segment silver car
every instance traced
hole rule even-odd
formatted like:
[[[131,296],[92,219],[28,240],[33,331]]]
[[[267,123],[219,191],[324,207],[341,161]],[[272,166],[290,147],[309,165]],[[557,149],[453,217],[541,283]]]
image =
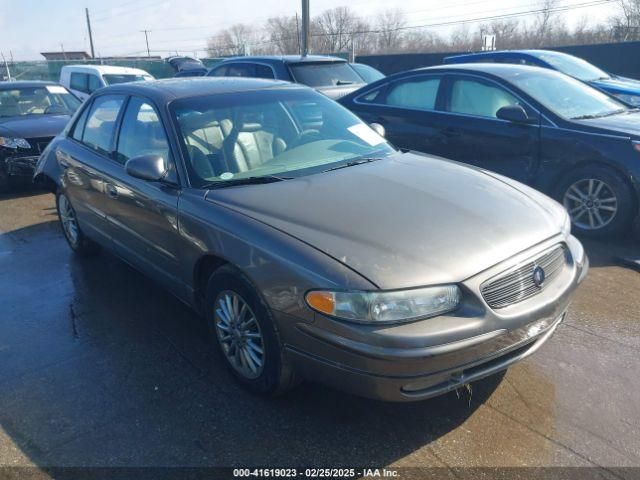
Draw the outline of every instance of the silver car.
[[[64,234],[71,248],[79,254],[93,254],[101,247],[117,254],[203,314],[224,362],[243,386],[265,395],[283,392],[301,379],[322,382],[360,395],[392,401],[420,400],[440,394],[504,369],[541,348],[565,316],[572,294],[587,272],[588,261],[580,242],[571,235],[568,214],[558,203],[524,185],[493,173],[430,156],[398,152],[376,131],[341,106],[307,87],[269,80],[199,78],[117,85],[97,91],[41,156],[35,178],[53,189]]]

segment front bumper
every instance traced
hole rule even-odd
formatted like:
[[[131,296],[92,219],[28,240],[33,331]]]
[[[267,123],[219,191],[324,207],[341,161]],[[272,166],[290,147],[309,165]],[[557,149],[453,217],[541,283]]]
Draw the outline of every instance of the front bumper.
[[[571,258],[566,270],[554,283],[537,295],[505,309],[492,310],[474,290],[485,280],[504,267],[504,263],[518,262],[518,258],[510,260],[461,283],[461,288],[467,291],[467,303],[449,316],[438,317],[401,325],[388,326],[354,325],[317,315],[314,322],[300,322],[290,317],[278,319],[288,356],[296,371],[306,378],[328,384],[362,396],[389,401],[414,401],[433,397],[500,371],[534,353],[548,340],[564,317],[575,289],[584,278],[588,268],[588,260],[579,242],[571,236],[566,242]],[[552,239],[535,248],[541,251],[559,241]],[[523,258],[531,254],[527,251],[523,253]]]

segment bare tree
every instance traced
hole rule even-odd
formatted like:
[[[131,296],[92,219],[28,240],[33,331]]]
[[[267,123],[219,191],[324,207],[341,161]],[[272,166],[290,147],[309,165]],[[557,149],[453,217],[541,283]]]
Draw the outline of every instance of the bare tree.
[[[406,26],[406,21],[405,16],[402,10],[397,8],[380,12],[377,17],[374,27],[377,33],[377,45],[380,53],[386,53],[400,50],[402,46],[403,33],[402,29]]]
[[[350,50],[352,46],[352,41],[363,41],[355,39],[362,37],[359,34],[369,29],[368,25],[348,8],[342,6],[326,10],[312,20],[312,46],[316,52],[327,53],[341,52]]]
[[[558,0],[541,0],[540,7],[541,12],[538,15],[534,21],[533,26],[533,39],[538,47],[550,43],[551,35],[554,29],[555,23],[554,24],[555,14],[554,10],[558,5]]]
[[[207,50],[209,54],[214,56],[245,55],[250,53],[254,47],[259,47],[262,41],[259,36],[255,33],[255,29],[251,25],[243,24],[235,24],[228,28],[218,34],[209,38]]]
[[[268,39],[274,51],[280,54],[292,54],[299,53],[300,49],[298,34],[298,23],[295,16],[281,16],[268,18],[265,28]]]

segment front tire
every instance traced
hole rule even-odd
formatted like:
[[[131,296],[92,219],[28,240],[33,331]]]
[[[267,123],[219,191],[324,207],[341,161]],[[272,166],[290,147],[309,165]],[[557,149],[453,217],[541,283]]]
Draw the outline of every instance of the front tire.
[[[281,394],[290,389],[295,383],[293,372],[285,358],[273,317],[268,307],[262,300],[249,280],[240,271],[226,264],[214,272],[209,279],[205,299],[206,318],[212,340],[221,354],[227,366],[240,385],[254,393],[269,396]]]
[[[557,198],[564,206],[570,215],[574,232],[587,236],[596,237],[606,237],[618,234],[630,227],[636,207],[632,188],[624,178],[616,172],[606,167],[596,165],[592,165],[571,172],[559,183],[557,191]]]
[[[91,256],[96,254],[99,250],[98,244],[86,237],[80,228],[77,219],[76,213],[66,194],[59,191],[56,195],[56,206],[62,230],[65,238],[68,244],[74,253],[83,256]]]

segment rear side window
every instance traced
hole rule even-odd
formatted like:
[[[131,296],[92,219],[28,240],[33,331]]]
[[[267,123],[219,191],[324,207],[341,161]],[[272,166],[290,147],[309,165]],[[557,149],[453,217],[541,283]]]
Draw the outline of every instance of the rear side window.
[[[418,78],[408,80],[401,81],[391,86],[388,92],[384,103],[388,105],[409,108],[424,110],[434,110],[440,83],[440,78]]]
[[[97,97],[94,101],[87,119],[82,138],[82,143],[102,154],[108,155],[111,151],[111,146],[113,141],[116,122],[120,110],[124,101],[124,96],[120,95],[105,95]]]
[[[272,68],[266,65],[259,64],[255,64],[255,71],[254,76],[258,78],[273,79],[275,78],[274,75]]]
[[[449,112],[458,113],[492,118],[496,118],[496,112],[502,107],[514,105],[520,105],[520,101],[513,95],[500,87],[477,80],[467,79],[455,79],[453,83],[451,90],[449,105]]]
[[[233,77],[253,77],[255,70],[254,65],[245,63],[238,63],[229,65],[227,71],[226,76]]]
[[[84,73],[72,72],[70,75],[70,89],[77,90],[83,92],[88,93],[88,75]]]
[[[151,154],[161,156],[167,165],[169,160],[169,144],[161,120],[152,105],[139,98],[132,98],[128,105],[122,120],[119,136],[116,160],[123,164],[129,159],[138,156]]]

